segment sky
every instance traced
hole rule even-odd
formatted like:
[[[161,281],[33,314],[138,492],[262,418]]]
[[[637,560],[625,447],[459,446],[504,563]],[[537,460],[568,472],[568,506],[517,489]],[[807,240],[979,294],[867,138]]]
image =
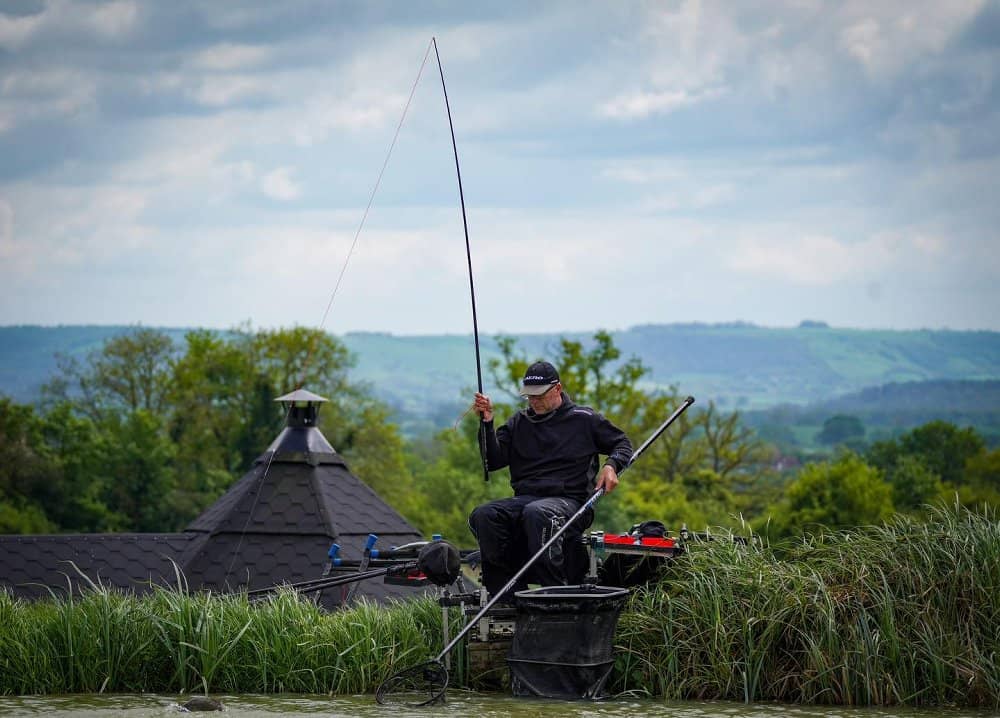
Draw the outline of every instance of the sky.
[[[135,0],[4,0],[0,5],[0,324],[135,324],[170,327],[319,327],[331,332],[380,331],[398,334],[466,334],[472,331],[469,273],[451,134],[431,39],[436,37],[453,117],[466,207],[479,332],[506,333],[612,330],[650,323],[743,321],[776,328],[814,319],[840,327],[1000,329],[1000,0],[843,0],[596,2],[402,2]],[[365,210],[388,155],[388,162],[364,223]]]

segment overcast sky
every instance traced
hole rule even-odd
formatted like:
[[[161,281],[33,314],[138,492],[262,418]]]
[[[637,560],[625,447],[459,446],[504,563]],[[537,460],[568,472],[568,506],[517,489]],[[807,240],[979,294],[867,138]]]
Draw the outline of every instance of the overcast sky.
[[[432,51],[365,225],[344,270],[352,242],[432,36],[437,37],[455,126],[465,194],[481,333],[618,329],[642,323],[745,321],[787,327],[807,318],[845,327],[1000,329],[1000,2],[977,0],[787,0],[783,2],[273,2],[5,0],[0,4],[0,324],[143,324],[149,326],[320,326],[335,333],[364,330],[404,333],[470,333],[472,326],[462,221],[445,105]],[[343,280],[325,320],[325,310],[343,269]]]

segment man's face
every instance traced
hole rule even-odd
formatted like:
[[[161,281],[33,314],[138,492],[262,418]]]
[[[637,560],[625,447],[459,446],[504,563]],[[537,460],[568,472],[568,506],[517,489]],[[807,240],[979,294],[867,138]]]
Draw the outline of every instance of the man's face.
[[[527,397],[529,405],[536,414],[545,414],[550,412],[557,408],[561,403],[561,383],[555,383],[544,394]]]

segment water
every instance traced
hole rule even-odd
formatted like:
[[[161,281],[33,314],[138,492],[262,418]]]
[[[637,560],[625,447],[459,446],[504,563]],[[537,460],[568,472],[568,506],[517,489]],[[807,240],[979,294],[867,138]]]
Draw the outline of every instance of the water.
[[[183,715],[234,718],[268,718],[324,715],[333,718],[365,718],[392,714],[394,718],[428,717],[463,718],[497,718],[510,716],[521,718],[628,718],[651,715],[675,718],[711,718],[729,716],[743,718],[930,718],[936,716],[951,718],[981,718],[999,715],[995,712],[969,709],[861,708],[713,702],[667,702],[644,699],[620,698],[600,703],[535,700],[492,694],[449,691],[447,704],[421,708],[388,708],[378,705],[370,695],[328,697],[311,695],[267,695],[213,696],[225,704],[225,713],[186,713],[179,706],[187,697],[152,695],[84,695],[29,697],[0,697],[0,717],[23,718],[38,716],[71,716],[75,718],[176,718]]]

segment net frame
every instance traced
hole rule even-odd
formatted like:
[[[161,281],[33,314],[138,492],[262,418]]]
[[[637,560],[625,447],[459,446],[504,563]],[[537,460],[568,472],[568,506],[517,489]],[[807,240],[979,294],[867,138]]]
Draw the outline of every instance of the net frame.
[[[392,675],[378,686],[375,697],[379,705],[403,705],[411,707],[420,707],[432,705],[439,702],[444,702],[449,680],[448,669],[438,660],[432,660],[406,669]]]

